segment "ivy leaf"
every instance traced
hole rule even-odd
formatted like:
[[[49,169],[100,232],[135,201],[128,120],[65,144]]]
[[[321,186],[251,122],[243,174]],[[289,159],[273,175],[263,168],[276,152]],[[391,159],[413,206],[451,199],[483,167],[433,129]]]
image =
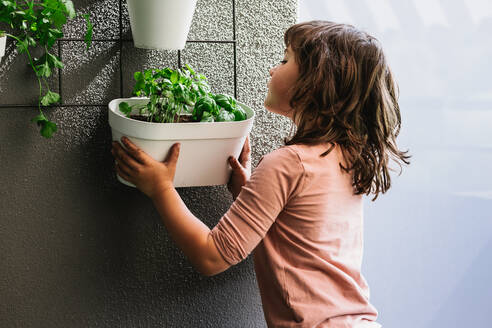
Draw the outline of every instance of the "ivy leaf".
[[[64,0],[65,7],[68,14],[68,17],[71,19],[75,18],[76,15],[74,6],[72,1],[68,0]]]
[[[26,15],[26,13],[24,11],[20,10],[16,11],[13,13],[18,16],[21,16],[22,17]]]
[[[45,114],[41,113],[40,114],[31,120],[31,122],[36,123],[42,122],[43,121],[47,121],[47,118],[43,115]]]
[[[53,133],[57,132],[57,126],[54,122],[48,121],[42,122],[40,132],[43,137],[47,138],[51,138],[53,134]]]
[[[26,38],[26,42],[27,42],[29,46],[35,47],[36,46],[36,42],[35,39],[29,36]]]
[[[41,64],[36,66],[37,76],[42,77],[50,77],[51,75],[51,69],[48,63],[49,62],[45,62]]]
[[[63,32],[61,31],[62,30],[49,28],[47,33],[44,37],[43,40],[48,48],[50,48],[53,46],[57,39],[63,37]]]
[[[50,29],[48,30],[50,34],[51,38],[53,38],[57,39],[63,37],[63,32],[59,29],[48,28]]]
[[[19,39],[21,40],[16,42],[17,51],[20,53],[27,51],[28,45],[28,41]]]
[[[31,121],[35,123],[40,127],[41,127],[40,132],[41,135],[46,138],[51,138],[53,134],[57,131],[57,125],[46,118],[43,113],[41,113],[36,117],[31,120]]]
[[[67,20],[66,17],[67,13],[66,2],[65,0],[59,1],[61,0],[44,0],[43,5],[45,8],[42,13],[43,14],[50,19],[57,28],[65,24]]]
[[[60,61],[58,57],[49,53],[47,53],[47,59],[50,66],[50,67],[55,68],[63,68],[64,66],[62,62]]]
[[[91,22],[90,23],[90,18],[89,14],[83,14],[85,15],[81,15],[85,18],[87,26],[87,30],[85,36],[84,35],[84,40],[87,46],[87,49],[89,49],[91,45],[92,41],[93,33],[93,26]]]
[[[51,91],[47,91],[49,92],[41,99],[41,104],[44,106],[48,106],[52,104],[56,103],[60,101],[60,95],[57,93]]]
[[[1,1],[2,5],[6,7],[6,8],[10,8],[14,9],[16,7],[16,3],[14,1],[4,0],[5,1]]]

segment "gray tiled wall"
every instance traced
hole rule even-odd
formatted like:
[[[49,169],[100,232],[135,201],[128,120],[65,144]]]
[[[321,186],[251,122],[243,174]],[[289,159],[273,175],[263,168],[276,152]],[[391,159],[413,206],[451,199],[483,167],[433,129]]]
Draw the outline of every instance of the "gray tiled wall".
[[[65,28],[65,38],[54,48],[61,56],[66,68],[49,80],[53,90],[61,89],[62,105],[45,110],[46,114],[58,124],[59,132],[50,140],[43,139],[29,119],[37,115],[37,83],[23,55],[18,55],[10,42],[0,66],[0,162],[2,167],[0,186],[0,327],[265,327],[251,257],[216,277],[208,278],[198,275],[170,239],[150,201],[138,191],[120,184],[115,178],[110,148],[111,139],[106,104],[112,99],[132,94],[134,72],[145,68],[178,65],[178,51],[160,52],[133,48],[125,0],[74,0],[76,10],[90,14],[95,27],[93,45],[89,51],[84,49],[82,20],[71,21]],[[268,70],[283,56],[283,31],[296,20],[297,1],[236,0],[237,80],[238,99],[254,108],[257,116],[251,137],[254,167],[262,155],[276,148],[289,131],[290,125],[287,120],[265,111],[262,105],[267,89]],[[181,54],[181,62],[190,64],[207,76],[214,91],[234,94],[234,43],[215,42],[205,43],[189,42]],[[188,40],[233,41],[233,0],[199,0]],[[179,188],[179,193],[192,212],[210,227],[214,226],[233,201],[224,186],[201,188]]]

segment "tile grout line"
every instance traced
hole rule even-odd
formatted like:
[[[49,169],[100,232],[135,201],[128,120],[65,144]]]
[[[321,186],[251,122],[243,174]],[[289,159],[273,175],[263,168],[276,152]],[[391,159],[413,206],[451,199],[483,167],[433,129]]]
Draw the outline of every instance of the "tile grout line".
[[[63,103],[62,84],[62,73],[61,68],[58,68],[58,75],[59,73],[58,79],[59,81],[58,85],[59,89],[58,91],[60,98],[59,102],[61,106]],[[58,42],[58,53],[61,63],[62,61],[63,63],[61,42]]]
[[[122,67],[123,37],[122,16],[122,0],[120,0],[119,3],[119,64],[120,84],[120,98],[123,98],[123,74]]]
[[[233,33],[234,47],[233,51],[234,55],[234,98],[237,99],[237,54],[236,25],[235,4],[235,0],[232,0],[233,18]]]
[[[236,40],[187,40],[186,43],[232,43],[232,44],[236,43]],[[119,39],[103,38],[99,39],[92,39],[93,42],[118,42],[116,41],[130,42],[134,40],[130,38],[123,38],[123,37]],[[83,42],[86,40],[79,38],[64,38],[57,41],[61,42],[65,42],[78,41]]]

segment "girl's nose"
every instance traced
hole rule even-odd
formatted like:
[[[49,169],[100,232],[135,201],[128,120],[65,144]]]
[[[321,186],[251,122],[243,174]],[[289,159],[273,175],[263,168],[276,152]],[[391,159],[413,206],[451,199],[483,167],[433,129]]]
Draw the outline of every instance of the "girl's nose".
[[[269,70],[270,76],[272,76],[274,71],[275,67],[273,67]]]

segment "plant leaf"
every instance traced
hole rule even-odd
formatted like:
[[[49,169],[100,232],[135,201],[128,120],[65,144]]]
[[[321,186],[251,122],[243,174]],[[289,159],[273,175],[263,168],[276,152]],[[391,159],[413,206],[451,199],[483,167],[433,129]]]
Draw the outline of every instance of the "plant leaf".
[[[234,114],[223,109],[217,114],[216,121],[219,122],[235,121],[235,116]]]
[[[90,18],[89,14],[83,14],[85,15],[81,15],[85,18],[87,26],[87,28],[86,33],[84,37],[84,40],[87,46],[87,49],[89,49],[91,45],[92,41],[93,33],[93,26],[90,20]]]
[[[65,7],[68,14],[68,17],[71,19],[75,18],[76,15],[74,6],[72,1],[68,0],[64,0]]]
[[[41,99],[41,104],[44,106],[48,106],[55,103],[59,102],[60,98],[60,95],[57,93],[51,91],[47,91],[49,92]]]
[[[31,122],[36,123],[43,121],[45,121],[48,119],[43,115],[45,114],[41,113],[40,114],[31,120]]]
[[[27,42],[29,46],[35,47],[36,46],[36,42],[35,39],[29,36],[26,38],[26,42]]]
[[[62,68],[65,66],[63,64],[58,57],[49,53],[47,53],[47,55],[48,63],[49,63],[51,67]]]
[[[127,116],[131,113],[132,109],[132,107],[126,102],[121,102],[119,105],[119,110]]]
[[[57,125],[46,118],[43,113],[40,113],[40,114],[31,120],[31,122],[36,123],[40,128],[41,126],[40,133],[41,135],[46,138],[51,138],[53,134],[57,131]]]
[[[28,46],[28,42],[25,40],[21,40],[16,42],[17,51],[20,53],[27,51]]]
[[[235,121],[239,121],[246,120],[247,116],[246,113],[241,107],[237,106],[232,112],[233,113],[235,117]]]
[[[46,62],[36,66],[37,75],[40,77],[47,77],[51,76],[51,69],[48,63]]]
[[[195,71],[192,69],[190,65],[186,64],[185,65],[185,66],[191,74],[191,75],[195,75]]]
[[[171,76],[170,79],[170,80],[173,84],[177,83],[177,82],[179,78],[179,73],[176,71],[174,71]]]
[[[41,123],[41,125],[40,133],[43,137],[47,138],[51,138],[53,134],[53,133],[57,132],[57,126],[55,123],[48,120]]]
[[[138,71],[134,73],[134,80],[136,81],[143,80],[144,78],[143,73],[139,71]]]

